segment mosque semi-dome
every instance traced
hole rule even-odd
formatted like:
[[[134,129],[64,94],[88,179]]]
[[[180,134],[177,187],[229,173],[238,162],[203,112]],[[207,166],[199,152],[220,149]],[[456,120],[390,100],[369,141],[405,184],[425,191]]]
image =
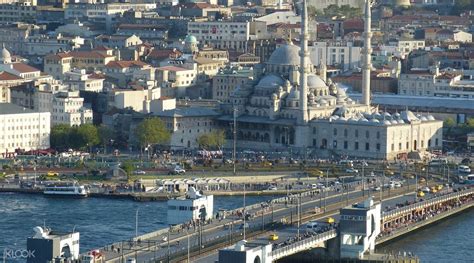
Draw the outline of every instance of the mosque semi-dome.
[[[300,48],[301,47],[291,44],[287,45],[283,45],[276,49],[274,51],[271,55],[267,63],[269,64],[282,65],[299,65],[300,63],[300,58],[299,54]]]
[[[326,83],[322,80],[322,78],[314,74],[308,74],[307,78],[307,82],[308,88],[318,88],[327,87]]]
[[[261,78],[257,85],[258,87],[271,88],[275,88],[281,86],[283,86],[285,82],[283,78],[274,74],[269,74]]]

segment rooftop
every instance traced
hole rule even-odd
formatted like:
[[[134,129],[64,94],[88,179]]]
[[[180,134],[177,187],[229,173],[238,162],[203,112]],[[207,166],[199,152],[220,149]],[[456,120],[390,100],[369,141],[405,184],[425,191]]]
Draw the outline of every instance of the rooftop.
[[[11,103],[0,103],[0,115],[13,114],[29,113],[33,113],[36,111],[30,110],[32,109],[22,107]]]
[[[170,110],[163,111],[163,112],[154,113],[152,114],[158,116],[163,117],[200,117],[213,116],[217,116],[220,114],[215,111],[211,109],[207,108],[195,107],[185,107],[183,108],[178,108]]]

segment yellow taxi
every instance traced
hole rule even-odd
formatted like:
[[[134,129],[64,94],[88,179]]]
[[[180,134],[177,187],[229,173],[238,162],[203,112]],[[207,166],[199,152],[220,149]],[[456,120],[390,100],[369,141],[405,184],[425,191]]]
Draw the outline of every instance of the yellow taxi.
[[[432,193],[436,193],[438,190],[438,188],[434,186],[432,188],[431,186],[431,191]]]
[[[269,239],[270,241],[274,241],[278,240],[279,236],[275,233],[271,233],[273,234],[270,234]]]
[[[422,191],[419,191],[417,196],[420,197],[424,197],[425,195],[426,194]]]
[[[331,217],[328,217],[326,220],[326,221],[328,224],[332,224],[335,223],[335,219]]]
[[[443,185],[439,185],[437,186],[438,190],[442,190],[443,189]]]

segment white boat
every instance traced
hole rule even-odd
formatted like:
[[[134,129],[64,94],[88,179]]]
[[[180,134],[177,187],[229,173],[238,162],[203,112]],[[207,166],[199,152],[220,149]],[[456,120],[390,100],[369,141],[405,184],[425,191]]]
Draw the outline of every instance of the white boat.
[[[66,196],[75,197],[87,197],[89,193],[89,192],[85,187],[85,186],[74,183],[75,184],[65,185],[53,185],[47,186],[45,187],[43,192],[45,195],[54,196],[61,196],[68,197]]]

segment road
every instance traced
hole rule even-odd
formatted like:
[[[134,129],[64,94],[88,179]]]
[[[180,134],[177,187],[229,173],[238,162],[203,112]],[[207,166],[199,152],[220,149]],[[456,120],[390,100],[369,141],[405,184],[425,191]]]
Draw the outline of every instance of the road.
[[[154,258],[166,259],[168,251],[168,242],[163,242],[164,236],[160,236],[147,240],[143,240],[140,245],[127,242],[116,245],[115,248],[120,247],[120,253],[106,252],[108,262],[118,262],[129,257],[136,257],[138,262],[147,262]],[[301,211],[306,211],[301,217],[309,216],[315,211],[315,207],[325,208],[325,203],[328,209],[334,209],[337,211],[338,207],[351,203],[353,199],[358,198],[367,197],[367,190],[363,195],[362,191],[355,188],[360,188],[360,185],[354,185],[345,193],[338,192],[334,190],[326,193],[309,195],[301,198]],[[202,243],[207,246],[213,243],[226,243],[231,244],[237,241],[236,237],[243,237],[243,229],[238,229],[242,224],[241,220],[235,217],[229,217],[221,222],[214,222],[211,224],[203,227]],[[283,218],[287,222],[291,221],[296,222],[297,207],[295,198],[293,204],[276,204],[266,209],[266,214],[256,216],[247,221],[248,227],[252,230],[261,230],[262,226],[269,227],[268,222],[281,222]],[[188,244],[185,230],[180,233],[173,233],[170,235],[169,250],[174,259],[176,254],[186,255]],[[192,251],[199,247],[199,231],[190,228],[189,243]],[[262,209],[257,206],[254,210],[248,211],[251,214],[255,214]],[[384,198],[388,197],[388,192],[384,192]],[[224,224],[230,227],[223,227]],[[399,188],[396,192],[401,192]],[[273,214],[271,211],[273,206]],[[112,257],[113,261],[109,261]]]

